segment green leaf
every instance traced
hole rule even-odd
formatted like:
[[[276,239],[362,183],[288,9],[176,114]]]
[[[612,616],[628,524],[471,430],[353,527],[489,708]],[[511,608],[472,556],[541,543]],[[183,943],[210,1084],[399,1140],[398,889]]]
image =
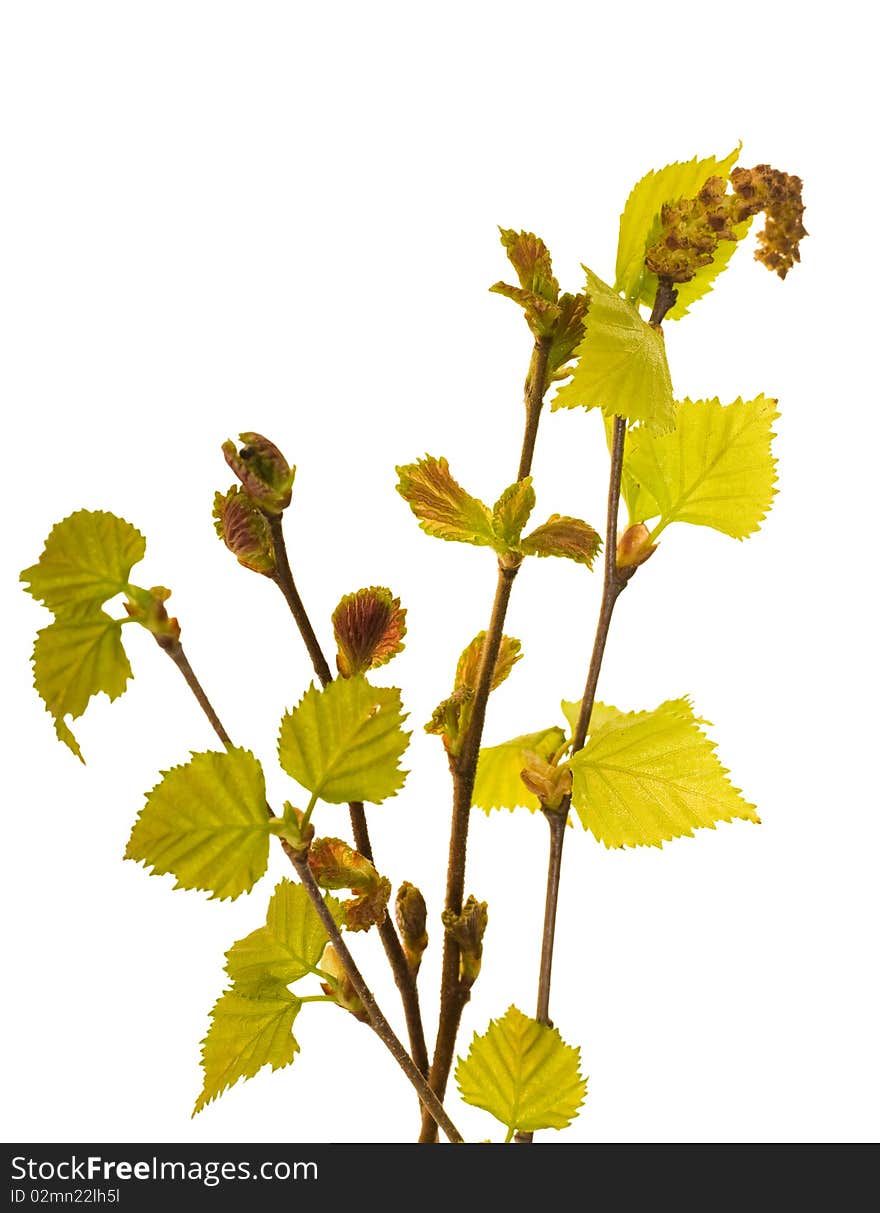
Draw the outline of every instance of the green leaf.
[[[142,862],[156,875],[171,873],[178,879],[175,888],[211,891],[212,897],[233,899],[251,889],[267,868],[270,834],[264,775],[259,761],[248,750],[232,748],[224,752],[195,753],[190,762],[163,773],[163,780],[150,792],[132,830],[124,858]]]
[[[288,985],[314,970],[328,941],[328,935],[303,886],[284,878],[276,887],[268,906],[266,924],[235,943],[226,954],[226,970],[239,993],[258,992],[273,985]],[[342,920],[340,907],[335,898],[327,898],[327,903],[337,922]]]
[[[661,516],[654,535],[675,521],[711,527],[740,540],[757,531],[775,496],[775,461],[771,454],[772,423],[778,416],[776,401],[761,395],[750,401],[739,399],[723,407],[719,400],[684,400],[678,407],[676,432],[669,435],[653,435],[641,429],[631,434],[625,453],[625,467],[633,481],[644,487],[635,501],[636,513],[631,513],[631,521],[644,521],[646,517]]]
[[[248,998],[235,989],[225,991],[213,1007],[210,1028],[202,1043],[203,1088],[194,1106],[193,1116],[239,1080],[253,1077],[264,1065],[271,1065],[273,1071],[290,1064],[300,1048],[292,1033],[293,1022],[302,1005],[299,999],[281,984],[265,991],[261,998]]]
[[[633,188],[621,216],[616,271],[615,290],[624,294],[631,302],[641,301],[651,308],[656,293],[657,279],[644,264],[646,250],[657,240],[661,226],[661,212],[664,204],[696,196],[709,177],[719,176],[726,180],[739,154],[739,146],[721,161],[714,157],[674,163],[647,174]],[[687,306],[711,289],[713,280],[725,267],[737,244],[723,242],[712,264],[701,269],[694,280],[680,287],[677,303],[667,315],[671,318],[679,318],[687,312]]]
[[[33,654],[34,685],[54,718],[58,736],[82,760],[80,749],[65,721],[65,717],[77,718],[82,715],[92,697],[104,691],[111,700],[118,698],[124,691],[132,672],[121,642],[121,624],[99,611],[93,614],[79,616],[69,615],[63,616],[38,632]]]
[[[573,774],[572,803],[584,827],[609,848],[644,845],[661,847],[664,841],[693,834],[693,830],[736,818],[759,822],[754,806],[747,802],[727,778],[728,773],[716,757],[716,745],[706,737],[686,698],[666,702],[653,711],[621,713],[595,728],[585,748],[568,761]]]
[[[464,542],[480,546],[492,546],[495,540],[491,515],[484,503],[468,494],[452,476],[446,459],[427,456],[415,463],[401,466],[396,469],[400,479],[397,489],[419,521],[421,528],[428,534],[446,540]]]
[[[455,690],[465,689],[469,691],[476,690],[486,642],[486,632],[482,630],[461,653],[457,665],[454,686]],[[490,691],[496,690],[509,676],[515,664],[522,658],[521,643],[518,639],[502,635],[490,685]]]
[[[577,359],[571,379],[560,388],[552,403],[552,410],[582,406],[586,408],[599,407],[607,417],[622,416],[633,422],[642,422],[657,433],[673,428],[675,420],[672,386],[662,331],[646,323],[635,305],[623,299],[585,266],[591,303],[586,318],[586,333],[576,351]]]
[[[506,488],[494,505],[492,517],[493,530],[496,537],[496,547],[502,551],[517,551],[522,531],[534,507],[536,499],[530,475]]]
[[[619,719],[622,714],[618,709],[596,701],[593,705],[590,718],[590,733],[594,732],[610,721]],[[581,705],[581,701],[563,701],[561,705],[562,710],[570,729],[572,735],[576,728]]]
[[[559,284],[553,273],[550,254],[543,240],[530,232],[499,228],[502,243],[509,259],[515,270],[522,289],[552,303],[556,302],[559,292]]]
[[[279,759],[286,773],[320,799],[332,803],[363,801],[378,803],[395,794],[403,785],[406,773],[399,769],[398,762],[407,747],[410,734],[402,730],[403,716],[399,689],[372,687],[361,674],[348,679],[338,679],[321,690],[311,685],[299,705],[282,718],[279,740]]]
[[[557,1030],[538,1023],[511,1006],[502,1019],[491,1021],[485,1036],[475,1035],[467,1058],[458,1060],[456,1077],[462,1097],[468,1103],[487,1110],[511,1131],[535,1131],[549,1128],[564,1129],[576,1115],[585,1097],[587,1086],[579,1071],[580,1050],[565,1044]]]
[[[555,726],[548,729],[517,737],[499,745],[480,749],[472,803],[487,813],[494,809],[512,809],[521,806],[535,812],[541,807],[537,796],[527,790],[520,777],[524,764],[522,756],[524,751],[532,751],[547,760],[564,743],[565,735],[561,728]]]
[[[23,571],[19,578],[28,585],[28,591],[57,615],[73,612],[93,612],[109,599],[126,589],[132,566],[144,557],[146,540],[132,525],[110,513],[81,510],[74,513],[56,525],[49,535],[37,564]]]
[[[585,565],[590,569],[602,545],[600,537],[592,527],[580,519],[554,514],[544,524],[537,528],[522,540],[520,545],[522,553],[527,555],[563,557]]]

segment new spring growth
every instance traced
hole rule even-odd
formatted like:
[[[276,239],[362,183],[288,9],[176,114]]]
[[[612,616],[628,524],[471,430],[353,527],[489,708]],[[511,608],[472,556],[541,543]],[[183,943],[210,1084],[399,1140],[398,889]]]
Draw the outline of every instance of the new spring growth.
[[[264,436],[254,432],[245,432],[238,435],[242,444],[240,449],[230,440],[223,444],[222,450],[227,463],[241,482],[247,494],[265,514],[279,515],[290,503],[296,468],[290,466],[280,450]]]
[[[213,514],[217,533],[243,566],[270,577],[274,576],[276,569],[275,549],[268,520],[257,502],[242,488],[233,485],[225,495],[219,492],[215,494]]]
[[[342,1008],[356,1017],[361,1023],[369,1024],[369,1017],[359,996],[356,992],[332,943],[327,945],[322,954],[319,967],[333,982],[321,982],[321,989]]]
[[[647,526],[642,522],[631,524],[619,538],[616,550],[616,563],[618,571],[630,575],[656,551],[657,545],[649,542],[650,532]]]
[[[478,902],[471,894],[467,900],[460,915],[446,909],[442,915],[442,921],[447,934],[451,936],[459,946],[460,963],[459,978],[462,988],[468,990],[474,983],[480,972],[483,947],[483,941],[488,919],[487,902]]]
[[[342,598],[332,615],[332,622],[338,649],[336,661],[339,674],[345,679],[385,664],[405,647],[401,639],[406,633],[405,610],[387,588],[374,586],[359,590]]]
[[[358,896],[342,904],[346,928],[353,931],[365,930],[384,921],[392,883],[385,877],[380,877],[372,863],[342,840],[335,838],[321,838],[313,841],[308,852],[308,863],[318,885],[326,889],[349,889]]]
[[[555,810],[560,808],[565,797],[572,792],[572,774],[568,768],[556,765],[533,751],[525,750],[522,754],[523,768],[520,773],[520,778],[527,789],[538,797],[544,809]]]
[[[422,956],[428,945],[428,936],[426,930],[427,910],[425,900],[420,890],[409,882],[403,882],[398,891],[395,902],[395,917],[407,962],[413,975],[417,974],[421,963]]]
[[[124,606],[128,616],[150,631],[162,648],[172,648],[179,641],[181,629],[177,619],[169,616],[164,604],[171,595],[171,590],[159,585],[148,590],[129,585]]]

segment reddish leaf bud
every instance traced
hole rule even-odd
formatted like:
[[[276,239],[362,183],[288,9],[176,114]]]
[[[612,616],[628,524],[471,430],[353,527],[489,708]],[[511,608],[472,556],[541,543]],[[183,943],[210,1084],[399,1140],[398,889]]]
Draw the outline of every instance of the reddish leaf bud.
[[[403,882],[398,891],[395,902],[395,916],[406,958],[411,971],[414,975],[418,972],[423,954],[428,944],[428,936],[426,930],[427,909],[424,898],[420,890],[409,882]]]
[[[369,587],[343,597],[333,613],[332,622],[338,647],[337,666],[340,674],[347,678],[384,664],[403,649],[402,637],[406,634],[405,620],[406,610],[401,608],[399,599],[393,597],[390,591],[383,587]]]
[[[616,551],[616,564],[619,571],[628,570],[630,573],[652,556],[658,545],[649,543],[650,533],[645,523],[639,522],[630,526],[619,538]]]
[[[233,486],[226,494],[216,493],[213,512],[217,533],[243,566],[268,576],[274,575],[276,568],[274,545],[267,518],[258,505],[243,489]]]
[[[296,467],[291,467],[279,449],[262,435],[252,432],[244,432],[238,436],[244,445],[239,450],[231,440],[223,444],[222,450],[227,462],[250,496],[266,514],[279,514],[289,505]]]

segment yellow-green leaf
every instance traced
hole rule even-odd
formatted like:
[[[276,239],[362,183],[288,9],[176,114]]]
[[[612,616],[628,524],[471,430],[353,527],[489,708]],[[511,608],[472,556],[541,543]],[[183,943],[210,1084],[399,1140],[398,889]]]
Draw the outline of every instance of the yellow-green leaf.
[[[134,825],[124,857],[144,863],[156,875],[171,873],[178,879],[175,888],[211,891],[212,897],[233,899],[251,888],[267,869],[270,835],[264,776],[260,762],[248,750],[232,748],[224,752],[195,753],[190,762],[163,773],[162,781],[151,791]]]
[[[121,642],[121,624],[99,610],[89,614],[65,615],[38,632],[33,653],[34,685],[55,719],[57,736],[81,759],[80,749],[64,718],[82,716],[91,697],[103,692],[112,700],[123,694],[132,672]]]
[[[758,530],[775,494],[775,461],[771,453],[772,423],[778,416],[776,401],[761,395],[750,401],[739,399],[723,407],[718,399],[692,401],[686,398],[678,407],[676,431],[669,435],[654,435],[639,429],[630,435],[625,452],[625,467],[633,481],[643,486],[643,493],[635,499],[631,522],[659,515],[660,522],[654,529],[653,536],[675,521],[708,526],[741,540]]]
[[[543,1025],[511,1006],[501,1019],[491,1021],[487,1032],[482,1036],[475,1034],[468,1056],[458,1061],[456,1077],[462,1097],[466,1102],[489,1112],[512,1132],[565,1128],[576,1115],[586,1095],[587,1085],[580,1073],[580,1050],[564,1043],[557,1029]]]
[[[496,547],[502,551],[517,551],[522,531],[534,507],[536,499],[531,476],[527,477],[509,486],[501,495],[493,508],[492,523],[497,542]]]
[[[400,479],[397,489],[419,521],[419,525],[427,534],[447,540],[464,542],[480,546],[492,546],[495,539],[490,512],[483,502],[470,495],[452,476],[446,459],[427,456],[412,464],[400,466],[396,469]]]
[[[642,422],[656,432],[665,432],[675,425],[672,385],[662,331],[646,323],[635,305],[622,298],[586,268],[590,306],[586,318],[586,332],[576,351],[576,360],[571,379],[558,390],[551,408],[598,407],[607,417],[622,416],[633,422]]]
[[[580,519],[554,514],[545,523],[538,527],[521,541],[520,547],[523,554],[527,555],[563,557],[591,568],[596,556],[601,549],[602,544],[600,536],[591,526]]]
[[[235,943],[226,954],[226,970],[239,992],[260,991],[273,984],[288,985],[314,970],[328,941],[328,935],[303,886],[284,878],[277,886],[269,903],[265,925]],[[339,903],[333,898],[326,898],[337,922],[341,917]]]
[[[661,847],[664,841],[691,834],[699,827],[714,828],[717,822],[736,818],[759,822],[755,809],[727,779],[728,772],[717,759],[715,744],[706,737],[686,698],[666,702],[653,711],[621,713],[595,728],[585,748],[568,761],[573,774],[572,803],[585,829],[610,848],[645,845]]]
[[[596,700],[593,705],[590,718],[590,733],[594,732],[610,721],[618,719],[622,714],[619,709],[604,704]],[[576,701],[562,701],[561,705],[562,711],[568,723],[572,736],[576,728],[581,706],[581,700]]]
[[[273,1071],[290,1064],[300,1048],[292,1033],[293,1022],[302,1005],[299,999],[282,984],[268,989],[258,998],[247,997],[235,989],[225,991],[212,1009],[210,1028],[202,1043],[203,1088],[195,1104],[193,1116],[239,1080],[253,1077],[264,1065],[271,1065]]]
[[[538,798],[526,788],[520,777],[524,764],[522,756],[524,751],[530,751],[547,760],[559,749],[565,739],[565,734],[561,728],[555,726],[548,729],[517,737],[499,745],[484,748],[480,750],[473,795],[473,804],[488,813],[494,809],[513,809],[520,806],[536,812],[541,807]]]
[[[401,727],[404,719],[399,689],[372,687],[361,674],[347,679],[338,679],[322,689],[311,686],[299,704],[282,719],[279,738],[279,756],[282,768],[307,790],[323,800],[332,803],[363,801],[378,803],[395,794],[403,785],[406,773],[400,769],[398,763],[408,744],[409,736]]]
[[[125,590],[132,566],[144,557],[145,540],[142,534],[127,522],[108,512],[80,510],[58,523],[50,533],[38,562],[21,573],[21,580],[28,584],[28,591],[57,615],[73,612],[94,611],[110,598]]]
[[[740,152],[738,147],[722,160],[712,157],[671,164],[647,174],[633,188],[621,216],[616,268],[615,290],[623,293],[632,302],[641,301],[649,307],[653,305],[657,281],[644,264],[646,250],[659,236],[662,205],[696,196],[709,177],[719,176],[726,180]],[[679,289],[678,302],[668,314],[669,318],[678,318],[686,313],[687,305],[711,289],[712,282],[726,265],[737,244],[723,242],[712,264],[701,269],[696,278]]]

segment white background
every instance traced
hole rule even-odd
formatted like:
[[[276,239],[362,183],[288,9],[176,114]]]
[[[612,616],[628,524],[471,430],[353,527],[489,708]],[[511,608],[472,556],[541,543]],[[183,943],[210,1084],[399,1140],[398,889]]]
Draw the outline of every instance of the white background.
[[[618,606],[599,695],[627,709],[689,692],[763,825],[736,823],[650,851],[607,852],[578,829],[567,838],[552,1006],[564,1038],[581,1047],[590,1090],[582,1115],[559,1140],[587,1142],[876,1142],[878,799],[876,785],[876,265],[878,198],[873,126],[874,46],[856,4],[759,6],[534,4],[6,3],[0,33],[3,462],[4,1126],[7,1141],[407,1141],[415,1131],[415,1098],[375,1037],[334,1007],[306,1006],[296,1026],[302,1050],[291,1068],[241,1084],[191,1121],[208,1010],[222,987],[223,951],[261,922],[283,855],[249,897],[213,903],[121,859],[131,822],[160,771],[215,741],[186,688],[146,634],[127,635],[136,681],[118,703],[96,700],[76,727],[88,766],[60,747],[30,683],[29,646],[48,616],[15,584],[54,522],[78,507],[113,509],[148,535],[148,556],[135,578],[170,585],[189,654],[233,737],[265,760],[275,801],[294,792],[272,762],[277,721],[308,684],[311,671],[282,599],[268,582],[239,568],[212,532],[211,497],[231,482],[219,444],[246,428],[268,433],[300,467],[288,530],[297,581],[327,647],[329,613],[344,591],[387,583],[409,608],[407,650],[381,678],[402,685],[414,732],[405,792],[369,814],[380,870],[419,883],[430,901],[433,937],[420,982],[433,1035],[450,786],[439,742],[420,728],[448,689],[459,648],[487,622],[495,569],[487,552],[427,539],[395,492],[394,464],[443,453],[469,490],[490,500],[514,477],[529,338],[518,309],[486,288],[509,273],[495,225],[529,228],[545,237],[564,288],[581,288],[580,261],[612,277],[619,212],[631,186],[649,168],[743,144],[742,164],[766,162],[803,176],[808,207],[803,261],[783,284],[741,250],[715,290],[666,337],[677,395],[778,395],[780,496],[762,532],[744,545],[700,528],[675,527]],[[467,887],[490,903],[484,974],[463,1020],[462,1044],[512,1003],[534,1010],[547,830],[539,817],[474,817]],[[581,693],[600,579],[565,561],[533,561],[517,579],[507,626],[527,655],[489,705],[488,742],[557,722],[559,699]],[[596,415],[546,412],[538,442],[536,522],[553,511],[581,515],[602,529],[607,460]],[[375,935],[353,941],[386,1010],[401,1019]],[[449,1101],[467,1138],[500,1135],[487,1114]],[[345,833],[346,810],[328,807],[320,828]]]

